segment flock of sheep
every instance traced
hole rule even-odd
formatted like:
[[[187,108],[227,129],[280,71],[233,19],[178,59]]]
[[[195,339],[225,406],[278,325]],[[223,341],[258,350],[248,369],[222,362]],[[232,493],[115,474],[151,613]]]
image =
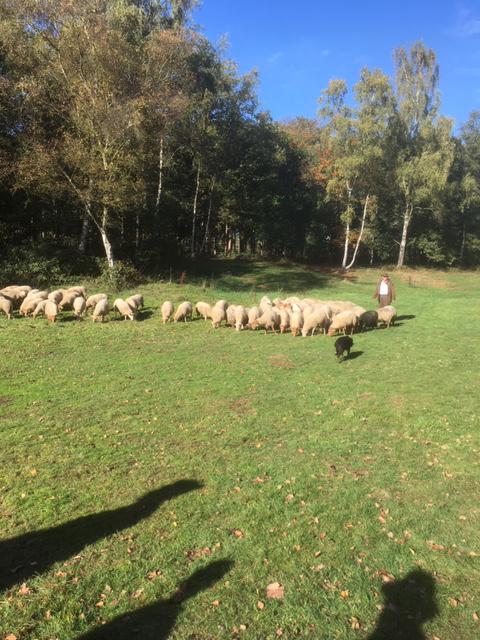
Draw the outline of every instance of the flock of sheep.
[[[277,298],[272,301],[265,295],[257,306],[247,308],[242,305],[233,305],[221,299],[212,306],[205,302],[197,302],[195,306],[196,315],[206,320],[210,318],[213,327],[218,328],[223,323],[229,325],[237,330],[263,328],[266,332],[270,329],[275,333],[284,333],[289,329],[294,337],[301,333],[303,337],[320,332],[333,336],[337,331],[345,334],[377,327],[379,322],[383,322],[389,327],[395,320],[396,312],[393,306],[382,307],[376,311],[367,310],[349,301],[323,301],[319,299],[291,297],[284,299]],[[100,293],[87,297],[85,287],[79,286],[47,292],[34,289],[28,286],[9,286],[0,290],[0,311],[4,311],[8,318],[13,318],[14,309],[26,316],[30,315],[34,318],[42,314],[51,322],[55,322],[60,311],[72,311],[79,319],[91,308],[93,322],[100,319],[103,323],[111,308],[106,294]],[[111,309],[126,319],[135,320],[139,308],[144,306],[143,294],[135,294],[126,299],[116,298]],[[174,322],[186,321],[193,318],[193,305],[187,301],[180,303],[175,311],[173,302],[165,301],[161,308],[162,317],[164,324],[173,318]]]
[[[26,285],[24,286],[9,286],[0,290],[0,311],[5,312],[8,318],[12,320],[14,310],[18,310],[20,314],[27,316],[31,314],[33,319],[42,314],[51,322],[56,322],[60,311],[73,311],[76,317],[81,318],[91,308],[93,322],[100,319],[102,323],[110,311],[110,305],[107,295],[103,293],[96,294],[87,298],[85,286],[77,286],[66,289],[58,289],[51,292],[38,290]],[[126,319],[134,320],[140,307],[144,306],[142,294],[136,294],[124,300],[118,297],[114,302],[113,309]]]
[[[334,335],[337,331],[351,334],[356,330],[363,330],[377,327],[379,322],[383,322],[389,327],[395,321],[396,311],[393,306],[387,306],[375,311],[369,311],[349,301],[322,301],[317,299],[290,297],[283,300],[277,298],[272,301],[265,295],[257,306],[247,308],[242,305],[229,305],[227,301],[221,299],[212,306],[205,302],[197,302],[195,309],[197,317],[211,318],[213,328],[218,328],[222,322],[233,327],[238,331],[245,329],[254,330],[258,327],[282,333],[289,329],[294,337],[301,333],[304,337],[317,331]],[[163,323],[167,322],[173,317],[174,322],[185,321],[193,316],[193,307],[189,301],[181,302],[176,311],[171,301],[165,301],[161,308]]]

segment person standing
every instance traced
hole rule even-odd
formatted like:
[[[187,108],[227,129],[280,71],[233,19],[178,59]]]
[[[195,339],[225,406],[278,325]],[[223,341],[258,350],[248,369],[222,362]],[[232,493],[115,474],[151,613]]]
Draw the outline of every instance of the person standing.
[[[381,308],[391,304],[396,298],[395,288],[392,282],[389,278],[387,274],[383,274],[379,283],[378,283],[373,296],[373,299],[378,299],[379,304],[379,308]]]

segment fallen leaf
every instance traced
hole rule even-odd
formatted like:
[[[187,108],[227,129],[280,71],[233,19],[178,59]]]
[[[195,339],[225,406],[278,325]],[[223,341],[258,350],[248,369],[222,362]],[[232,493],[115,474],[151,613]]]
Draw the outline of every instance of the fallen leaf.
[[[326,534],[328,533],[324,532],[322,533],[317,537],[322,540],[328,535]]]
[[[458,601],[456,599],[449,597],[448,599],[450,603],[453,607],[457,607]]]
[[[477,621],[479,620],[479,616],[478,615],[475,611],[473,614],[473,618],[476,622]]]
[[[133,595],[132,594],[132,599],[136,599],[143,593],[144,589],[142,587],[141,589],[137,589]]]
[[[267,586],[267,597],[270,598],[280,598],[284,597],[284,588],[280,583],[276,582]]]
[[[285,499],[285,502],[290,502],[294,497],[294,495],[292,494],[288,494]]]
[[[102,607],[104,606],[104,602],[102,601],[98,601],[100,602],[97,602],[95,606],[98,607]]]
[[[264,604],[263,602],[259,601],[257,603],[257,608],[261,610],[263,610],[265,605]]]
[[[219,601],[217,600],[213,601],[212,604],[213,606],[217,606],[219,605]]]
[[[247,627],[245,626],[247,625],[241,624],[239,626],[240,631],[246,631]]]
[[[31,590],[28,588],[26,583],[24,582],[21,587],[19,591],[16,593],[19,595],[27,595],[31,593]]]
[[[349,591],[347,590],[342,590],[340,594],[342,598],[348,598],[349,596]]]
[[[14,635],[14,634],[10,634],[6,636],[5,640],[17,640],[17,636]]]

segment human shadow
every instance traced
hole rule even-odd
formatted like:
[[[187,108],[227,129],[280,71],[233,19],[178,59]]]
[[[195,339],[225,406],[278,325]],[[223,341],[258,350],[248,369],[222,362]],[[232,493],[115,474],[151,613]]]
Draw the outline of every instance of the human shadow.
[[[230,560],[219,560],[211,563],[205,567],[197,570],[187,580],[170,598],[163,600],[158,600],[151,604],[131,612],[120,615],[109,622],[77,638],[77,640],[129,640],[136,638],[143,640],[166,640],[173,628],[186,600],[207,589],[222,578],[235,564]]]
[[[51,528],[29,532],[7,540],[0,541],[0,591],[4,591],[14,584],[24,581],[36,574],[44,573],[56,562],[63,561],[77,554],[86,546],[102,538],[134,525],[149,516],[164,502],[193,490],[201,488],[201,484],[192,480],[182,480],[147,493],[131,505],[82,517]]]
[[[382,590],[385,600],[384,607],[374,631],[366,640],[428,640],[422,629],[424,623],[438,615],[438,610],[435,597],[435,585],[433,576],[420,568],[412,571],[403,579],[384,584]]]

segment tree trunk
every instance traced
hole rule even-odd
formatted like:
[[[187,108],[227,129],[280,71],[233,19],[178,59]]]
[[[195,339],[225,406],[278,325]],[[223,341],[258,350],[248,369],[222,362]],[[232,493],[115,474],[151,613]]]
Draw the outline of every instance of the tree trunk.
[[[402,232],[402,236],[400,246],[397,267],[402,267],[404,263],[405,251],[406,251],[407,239],[408,227],[412,216],[413,208],[413,203],[408,201],[405,212]]]
[[[112,246],[108,238],[107,234],[106,227],[108,216],[108,209],[104,204],[103,212],[102,221],[99,226],[99,230],[101,235],[104,247],[106,257],[108,265],[111,269],[114,265],[113,252]]]
[[[464,257],[464,253],[466,241],[466,226],[465,219],[463,222],[462,237],[460,250],[459,261],[460,264],[463,265]]]
[[[162,191],[163,169],[163,150],[164,140],[162,135],[160,140],[159,159],[159,173],[156,200],[155,211],[158,218],[160,214],[160,204]]]
[[[81,254],[85,255],[88,237],[89,225],[89,218],[87,214],[84,214],[83,219],[81,232],[79,241],[78,250]]]
[[[360,233],[357,241],[352,259],[348,266],[346,266],[346,270],[350,269],[353,265],[355,261],[357,253],[363,234],[366,217],[368,206],[369,194],[367,194],[365,201],[361,226]]]
[[[195,249],[195,243],[196,221],[196,217],[198,194],[199,190],[200,174],[200,162],[198,165],[196,181],[196,186],[193,205],[193,216],[192,225],[191,248],[191,252],[193,256]]]
[[[205,247],[209,229],[209,225],[211,216],[212,203],[213,193],[215,185],[215,178],[212,179],[212,184],[210,192],[209,203],[207,218],[204,236],[201,247],[199,251],[200,256],[203,252]]]
[[[347,180],[346,186],[348,194],[347,207],[347,217],[345,229],[345,234],[344,253],[342,261],[342,272],[346,272],[346,265],[348,257],[348,251],[350,228],[351,199],[352,188]]]

